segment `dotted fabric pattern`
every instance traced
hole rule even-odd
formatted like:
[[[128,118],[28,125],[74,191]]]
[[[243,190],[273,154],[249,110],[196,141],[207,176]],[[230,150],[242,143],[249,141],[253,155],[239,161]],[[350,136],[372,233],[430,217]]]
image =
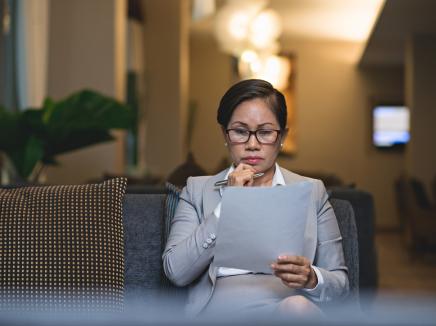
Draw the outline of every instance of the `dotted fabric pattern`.
[[[16,310],[33,311],[119,311],[123,310],[124,284],[124,249],[122,208],[127,179],[115,178],[99,184],[26,187],[11,189],[0,189],[0,311]]]

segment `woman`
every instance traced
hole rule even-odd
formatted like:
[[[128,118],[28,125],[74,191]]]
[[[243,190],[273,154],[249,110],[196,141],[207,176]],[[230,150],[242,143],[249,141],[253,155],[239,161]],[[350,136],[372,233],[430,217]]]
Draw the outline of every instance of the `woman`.
[[[168,278],[178,286],[190,285],[186,309],[189,314],[216,312],[222,309],[229,311],[283,312],[320,311],[315,303],[327,302],[345,295],[348,290],[348,278],[343,255],[342,240],[334,213],[323,185],[321,181],[304,177],[279,167],[276,161],[279,152],[287,133],[286,123],[287,113],[284,96],[269,83],[262,80],[253,79],[240,82],[232,86],[221,99],[218,110],[217,119],[222,129],[223,137],[233,163],[230,168],[223,171],[214,176],[194,177],[188,179],[187,185],[182,191],[179,204],[176,210],[169,237],[163,256],[164,270]],[[313,226],[314,239],[307,239],[308,245],[313,247],[312,257],[292,256],[279,256],[271,265],[272,275],[258,274],[249,271],[210,266],[214,256],[214,245],[217,238],[217,226],[221,209],[222,187],[214,187],[215,182],[228,178],[228,187],[235,186],[251,187],[285,185],[308,180],[314,183],[317,191],[317,217]],[[254,173],[263,172],[261,177],[254,178]],[[244,296],[236,296],[243,291]]]

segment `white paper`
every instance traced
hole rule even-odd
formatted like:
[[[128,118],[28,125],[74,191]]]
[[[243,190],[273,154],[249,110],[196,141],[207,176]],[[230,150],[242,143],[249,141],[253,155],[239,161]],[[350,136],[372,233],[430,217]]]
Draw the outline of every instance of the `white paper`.
[[[273,274],[270,265],[280,254],[293,255],[303,255],[304,249],[304,237],[309,214],[313,214],[315,208],[312,194],[313,190],[313,182],[305,181],[290,185],[271,187],[227,187],[223,193],[221,212],[218,227],[213,264],[217,267],[237,268],[258,273]]]

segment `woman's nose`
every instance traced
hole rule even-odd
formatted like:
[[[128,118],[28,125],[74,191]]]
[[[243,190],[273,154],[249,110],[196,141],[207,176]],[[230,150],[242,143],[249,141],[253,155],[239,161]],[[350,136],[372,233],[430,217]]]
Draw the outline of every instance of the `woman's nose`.
[[[260,147],[260,144],[257,139],[255,135],[256,134],[251,134],[246,144],[246,148],[249,149],[256,149]]]

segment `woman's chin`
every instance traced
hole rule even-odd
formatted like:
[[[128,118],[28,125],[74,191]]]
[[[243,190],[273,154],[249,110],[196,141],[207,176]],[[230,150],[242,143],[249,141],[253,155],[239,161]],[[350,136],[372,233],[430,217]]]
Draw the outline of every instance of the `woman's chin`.
[[[254,169],[256,173],[263,172],[264,172],[264,167],[262,167],[262,165],[257,163],[253,163],[243,162],[246,164],[250,166]]]

